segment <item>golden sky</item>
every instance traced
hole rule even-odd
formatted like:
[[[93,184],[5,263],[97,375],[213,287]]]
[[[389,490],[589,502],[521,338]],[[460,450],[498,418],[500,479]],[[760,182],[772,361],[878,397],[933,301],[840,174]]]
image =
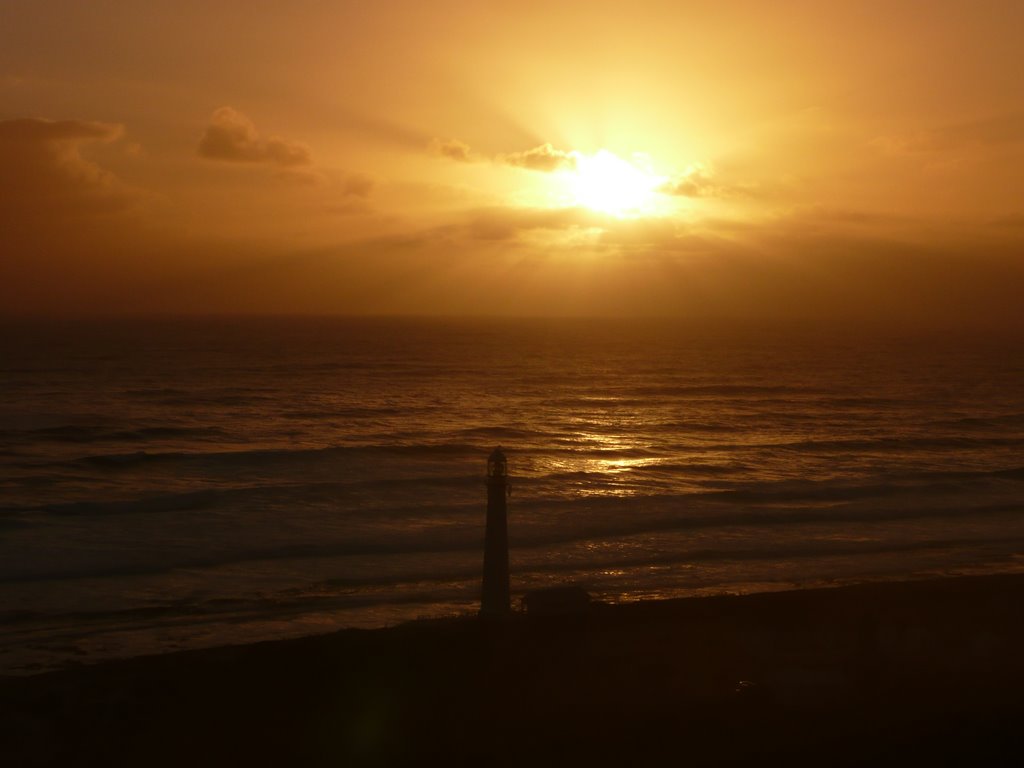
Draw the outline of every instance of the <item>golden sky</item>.
[[[1024,4],[1015,0],[850,1],[494,2],[133,0],[5,0],[0,16],[0,299],[7,312],[250,312],[553,315],[676,315],[688,317],[840,319],[891,324],[1024,325],[1024,45]]]

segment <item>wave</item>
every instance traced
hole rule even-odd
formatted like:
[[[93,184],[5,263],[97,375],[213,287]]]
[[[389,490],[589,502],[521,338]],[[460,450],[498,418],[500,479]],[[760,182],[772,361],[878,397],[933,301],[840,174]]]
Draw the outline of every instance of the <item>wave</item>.
[[[936,550],[976,549],[984,547],[1002,551],[1009,558],[1021,542],[1000,538],[980,537],[975,539],[949,538],[900,542],[819,540],[806,544],[792,543],[764,548],[701,548],[654,554],[644,552],[595,558],[587,561],[553,560],[531,564],[530,572],[544,572],[585,569],[592,570],[620,567],[641,567],[731,561],[747,562],[855,556],[860,557],[881,554],[897,554]]]
[[[1024,427],[1024,413],[1009,413],[991,416],[966,416],[954,419],[940,419],[929,422],[929,426],[952,428],[991,429],[997,429],[1020,428]]]
[[[187,453],[180,452],[111,454],[78,458],[58,466],[97,465],[112,471],[129,471],[142,466],[171,464],[174,471],[210,470],[219,478],[217,486],[143,494],[129,499],[94,498],[29,506],[0,507],[0,520],[33,513],[76,516],[145,514],[232,507],[243,510],[248,503],[300,509],[309,504],[335,500],[348,517],[364,514],[364,508],[380,515],[386,510],[405,510],[402,494],[420,493],[420,509],[434,509],[436,500],[446,499],[445,507],[482,481],[481,473],[473,471],[484,455],[479,445],[457,444],[394,446],[339,446],[323,448]],[[601,469],[554,469],[512,478],[519,502],[531,503],[531,495],[546,503],[570,504],[581,488],[598,495],[626,484],[638,490],[643,503],[674,501],[683,504],[711,500],[718,504],[833,504],[875,498],[947,495],[961,497],[1001,482],[1024,481],[1024,467],[996,467],[988,470],[875,472],[861,479],[850,478],[743,480],[751,466],[745,462],[667,461],[647,448],[570,453],[572,460],[648,460],[618,474]],[[391,475],[387,461],[369,471],[364,461],[385,456],[452,459],[443,469],[409,473],[406,462],[399,462]],[[304,472],[318,469],[318,462],[328,462],[323,468],[334,476],[329,478]],[[241,471],[252,471],[259,481],[240,485]],[[350,467],[344,460],[358,455],[363,461]],[[283,471],[272,478],[267,472],[274,465]],[[358,503],[345,501],[350,493],[358,493]],[[695,490],[678,493],[681,484]]]
[[[550,433],[537,430],[499,426],[479,426],[457,430],[456,435],[471,438],[487,438],[495,440],[524,440],[541,439],[545,440],[550,437]]]
[[[1024,445],[1024,436],[1016,437],[989,436],[985,437],[971,437],[959,435],[947,436],[913,436],[866,438],[815,439],[765,444],[765,447],[804,452],[809,451],[821,452],[842,450],[875,451],[905,451],[909,449],[961,449],[977,447],[1017,446]]]
[[[702,396],[724,396],[749,395],[762,396],[766,394],[821,394],[821,388],[798,385],[764,384],[643,384],[629,387],[629,391],[645,397]]]
[[[10,566],[4,573],[4,580],[10,582],[45,582],[95,578],[106,579],[167,573],[181,569],[199,569],[259,562],[321,558],[404,556],[430,554],[452,554],[481,550],[482,543],[476,529],[465,528],[455,540],[449,531],[432,538],[419,533],[400,537],[382,535],[378,538],[358,539],[352,538],[342,542],[309,542],[214,552],[198,553],[166,558],[163,562],[153,558],[111,564],[107,563],[90,566],[54,567],[43,570],[37,567],[19,570]]]
[[[876,474],[863,480],[841,479],[799,480],[786,479],[770,481],[761,480],[745,482],[727,481],[713,481],[704,485],[718,498],[749,503],[788,501],[796,502],[803,501],[838,502],[877,497],[912,494],[975,494],[980,488],[989,487],[993,480],[1024,480],[1024,467],[950,471],[917,471]]]
[[[550,501],[536,500],[517,505],[516,512],[522,522],[509,530],[512,549],[565,548],[570,546],[656,534],[739,527],[792,532],[794,526],[822,523],[847,524],[921,520],[949,521],[1020,514],[1020,502],[948,506],[927,505],[754,508],[714,506],[722,494],[702,493],[645,500],[646,515],[624,515],[620,499],[578,499],[553,505]],[[340,540],[310,541],[170,556],[162,561],[152,559],[99,565],[41,569],[33,564],[27,568],[8,567],[3,577],[10,582],[56,581],[86,578],[117,578],[164,573],[184,568],[208,568],[246,563],[321,558],[439,556],[445,560],[482,551],[483,530],[479,522],[465,522],[480,513],[476,503],[444,508],[447,514],[461,510],[463,523],[407,532],[393,526],[378,526],[374,531]],[[779,556],[779,544],[749,550],[763,557]],[[390,511],[399,515],[430,512],[419,505]],[[1008,546],[1021,546],[1006,536],[999,541]]]
[[[138,441],[169,439],[220,440],[230,436],[225,430],[213,427],[153,426],[130,429],[113,429],[107,426],[95,425],[66,424],[35,429],[18,431],[21,438],[36,441],[47,441],[73,443]]]
[[[299,462],[317,458],[327,458],[361,454],[380,454],[442,456],[482,456],[483,446],[463,443],[396,443],[298,448],[263,448],[234,451],[175,451],[153,452],[142,450],[127,453],[99,454],[80,457],[67,461],[49,463],[48,466],[64,466],[86,464],[113,467],[126,467],[140,464],[177,462],[184,463],[201,463],[237,465],[263,465],[274,462]]]
[[[394,417],[407,417],[412,414],[430,412],[429,408],[421,406],[402,405],[404,406],[335,406],[312,409],[294,409],[275,411],[274,416],[282,418],[301,420],[349,418],[354,419]]]
[[[383,592],[335,591],[330,594],[305,593],[281,596],[212,599],[203,601],[172,602],[164,605],[135,607],[117,610],[72,611],[47,613],[31,611],[0,612],[0,638],[13,644],[37,638],[43,631],[48,643],[87,636],[97,631],[109,631],[127,627],[134,631],[149,628],[210,624],[246,624],[259,619],[281,620],[315,611],[335,611],[372,606],[412,604],[435,604],[440,601],[466,599],[465,589],[456,584],[446,590],[438,590],[441,579],[428,579],[407,582],[399,581],[378,586],[404,586],[412,589]]]
[[[440,477],[379,479],[354,478],[345,480],[329,481],[270,483],[145,494],[137,497],[124,499],[80,500],[31,506],[0,507],[0,527],[22,527],[30,525],[34,516],[45,515],[86,517],[95,516],[160,514],[208,509],[224,510],[228,509],[241,510],[239,522],[244,525],[244,510],[251,504],[264,508],[274,506],[282,510],[302,510],[325,501],[334,503],[347,520],[363,517],[372,517],[376,520],[437,514],[442,509],[449,515],[463,506],[448,496],[438,497],[440,491],[458,491],[481,484],[483,479],[479,475],[454,474]],[[429,488],[433,494],[416,504],[397,504],[391,495],[389,504],[374,503],[376,492],[383,484],[394,490],[405,486],[417,489]],[[354,493],[362,500],[354,507],[349,499]]]

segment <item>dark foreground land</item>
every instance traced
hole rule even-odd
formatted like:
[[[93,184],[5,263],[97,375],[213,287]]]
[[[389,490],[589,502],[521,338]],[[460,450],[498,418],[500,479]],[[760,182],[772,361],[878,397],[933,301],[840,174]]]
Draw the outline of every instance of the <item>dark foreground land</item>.
[[[1021,765],[1024,757],[1024,576],[993,576],[756,595],[668,601],[616,607],[596,606],[586,616],[512,620],[497,624],[468,619],[418,623],[377,631],[346,631],[327,636],[143,658],[0,682],[0,765],[136,766],[563,765]]]

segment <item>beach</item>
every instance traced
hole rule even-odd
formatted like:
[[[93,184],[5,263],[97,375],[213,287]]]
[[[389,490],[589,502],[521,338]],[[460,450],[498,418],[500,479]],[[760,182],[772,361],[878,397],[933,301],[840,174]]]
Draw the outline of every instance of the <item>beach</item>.
[[[0,681],[1,754],[4,765],[614,765],[755,765],[1005,764],[1018,754],[1024,671],[1024,576],[998,575],[848,586],[837,588],[590,606],[588,613],[546,616],[515,613],[506,620],[484,621],[474,617],[412,622],[388,628],[143,657]]]

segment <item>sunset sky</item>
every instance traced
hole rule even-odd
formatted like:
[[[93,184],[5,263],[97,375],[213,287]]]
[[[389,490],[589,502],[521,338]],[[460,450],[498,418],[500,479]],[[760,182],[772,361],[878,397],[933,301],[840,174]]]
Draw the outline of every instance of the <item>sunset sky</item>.
[[[161,0],[5,0],[0,13],[0,301],[4,312],[207,312],[560,315],[662,315],[1024,327],[1024,4],[1015,0],[649,2],[405,2]]]

